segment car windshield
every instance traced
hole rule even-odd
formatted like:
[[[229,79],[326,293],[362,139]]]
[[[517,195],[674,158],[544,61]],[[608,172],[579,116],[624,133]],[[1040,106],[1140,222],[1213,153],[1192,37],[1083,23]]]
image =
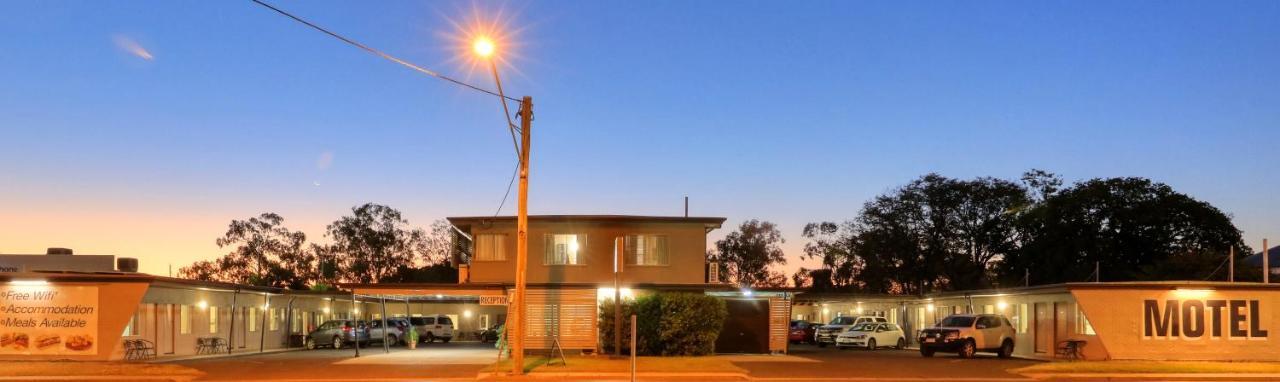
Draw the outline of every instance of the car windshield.
[[[836,317],[830,321],[829,325],[850,325],[854,323],[854,317]]]
[[[855,326],[850,329],[852,331],[871,331],[875,329],[876,324],[872,323],[864,323]]]
[[[968,316],[951,316],[944,319],[940,322],[938,326],[943,327],[971,327],[976,317]]]

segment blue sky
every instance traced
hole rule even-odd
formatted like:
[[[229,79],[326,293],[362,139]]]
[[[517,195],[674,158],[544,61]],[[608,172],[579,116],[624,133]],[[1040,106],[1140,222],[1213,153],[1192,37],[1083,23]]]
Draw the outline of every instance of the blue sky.
[[[864,201],[929,171],[955,177],[992,176],[1011,178],[1032,167],[1057,172],[1070,181],[1098,177],[1145,175],[1230,212],[1255,249],[1265,235],[1279,241],[1280,149],[1280,1],[745,2],[416,2],[278,1],[274,4],[405,59],[489,87],[492,79],[458,61],[455,22],[499,13],[515,33],[504,81],[510,94],[535,97],[531,212],[538,213],[680,214],[682,196],[690,195],[693,215],[727,216],[732,226],[750,217],[775,221],[783,227],[789,255],[799,256],[804,222],[852,218]],[[401,68],[338,42],[247,1],[7,2],[0,16],[0,221],[0,252],[38,252],[51,245],[141,258],[144,271],[155,273],[223,253],[213,242],[229,220],[274,210],[319,241],[324,225],[363,201],[392,205],[418,225],[443,216],[493,214],[510,178],[514,157],[497,100]],[[130,42],[149,52],[150,61],[128,52]]]

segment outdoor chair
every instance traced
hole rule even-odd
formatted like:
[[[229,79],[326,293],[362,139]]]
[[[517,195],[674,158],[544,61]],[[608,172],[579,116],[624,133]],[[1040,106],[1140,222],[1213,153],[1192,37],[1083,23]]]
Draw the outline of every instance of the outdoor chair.
[[[1069,360],[1083,360],[1084,356],[1081,350],[1088,342],[1084,340],[1067,340],[1059,343],[1055,350],[1056,350],[1056,355]]]

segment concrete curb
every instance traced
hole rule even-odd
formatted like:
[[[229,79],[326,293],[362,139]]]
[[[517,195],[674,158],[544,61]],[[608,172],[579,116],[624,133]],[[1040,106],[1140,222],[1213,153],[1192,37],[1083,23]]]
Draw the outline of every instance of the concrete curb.
[[[236,353],[230,354],[209,354],[193,356],[165,358],[158,358],[142,361],[142,363],[166,363],[192,361],[219,359],[233,358],[274,354],[307,350],[304,348],[288,348],[286,349],[276,349],[259,352]]]
[[[8,376],[0,377],[0,381],[191,381],[201,377],[199,376],[182,375],[184,376]]]
[[[1280,380],[1280,373],[1023,373],[1022,375],[1036,380],[1049,379],[1078,379],[1101,380],[1115,380],[1119,381],[1132,380],[1191,380],[1195,381],[1206,380],[1228,380],[1232,381],[1249,380],[1263,380],[1267,381]]]
[[[630,378],[631,372],[533,372],[517,377],[504,372],[482,372],[477,374],[476,380],[489,379],[514,378],[531,379],[570,379],[593,378]],[[745,373],[732,372],[716,373],[690,373],[668,372],[636,372],[636,378],[706,378],[729,379],[733,378],[747,380],[752,379]]]

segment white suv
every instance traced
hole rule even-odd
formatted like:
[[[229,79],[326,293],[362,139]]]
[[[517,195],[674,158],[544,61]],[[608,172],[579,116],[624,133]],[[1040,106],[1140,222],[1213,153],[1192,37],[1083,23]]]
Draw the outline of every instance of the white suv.
[[[836,317],[831,320],[829,324],[822,326],[815,330],[815,341],[819,347],[824,347],[830,344],[835,344],[837,336],[851,327],[865,323],[884,323],[888,321],[885,317],[865,316],[861,316],[857,317],[849,316]]]
[[[932,357],[935,352],[956,352],[961,358],[971,358],[979,351],[996,353],[1000,358],[1009,358],[1014,351],[1015,329],[1004,316],[989,314],[963,314],[947,316],[934,327],[922,330],[919,338],[920,352],[924,357]]]
[[[418,317],[410,317],[410,321],[418,334],[419,338],[419,342],[424,342],[431,343],[440,340],[444,343],[448,343],[453,337],[453,323],[450,317],[443,315],[429,315]]]

